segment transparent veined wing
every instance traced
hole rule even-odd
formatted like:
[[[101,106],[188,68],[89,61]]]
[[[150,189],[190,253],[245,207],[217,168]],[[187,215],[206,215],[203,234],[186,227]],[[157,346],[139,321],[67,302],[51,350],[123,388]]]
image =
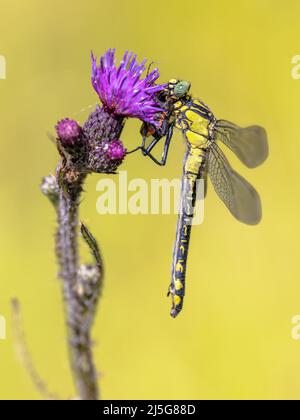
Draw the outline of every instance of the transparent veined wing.
[[[260,197],[252,185],[236,172],[232,168],[226,157],[216,143],[212,143],[208,153],[208,172],[214,188],[218,195],[225,204],[236,219],[246,224],[253,225],[257,224],[261,219],[262,214]]]
[[[252,168],[256,167],[265,161],[268,155],[268,143],[266,130],[259,126],[253,126],[242,128],[232,123],[225,120],[220,120],[216,122],[215,131],[215,140],[220,140],[235,153],[238,157],[247,167]]]

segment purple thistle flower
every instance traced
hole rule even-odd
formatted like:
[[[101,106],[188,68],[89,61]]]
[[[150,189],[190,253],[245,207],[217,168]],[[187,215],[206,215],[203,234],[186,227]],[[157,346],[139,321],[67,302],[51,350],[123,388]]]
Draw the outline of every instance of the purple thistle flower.
[[[155,100],[155,93],[164,89],[166,85],[155,85],[154,83],[159,77],[158,69],[155,69],[151,72],[143,79],[140,77],[146,68],[145,66],[146,60],[143,60],[139,65],[133,52],[126,52],[118,68],[116,67],[115,60],[115,49],[109,49],[100,59],[99,67],[97,64],[97,59],[91,54],[92,64],[92,84],[106,110],[118,116],[138,118],[153,125],[158,125],[158,120],[157,115],[163,111]]]

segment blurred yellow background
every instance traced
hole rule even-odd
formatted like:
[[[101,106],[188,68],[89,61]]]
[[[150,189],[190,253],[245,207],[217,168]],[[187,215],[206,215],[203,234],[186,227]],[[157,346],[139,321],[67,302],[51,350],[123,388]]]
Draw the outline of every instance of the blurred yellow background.
[[[270,157],[262,167],[252,171],[246,169],[229,153],[232,163],[259,191],[263,200],[264,219],[258,227],[247,227],[235,221],[210,187],[205,209],[205,223],[193,229],[187,281],[187,295],[183,313],[175,321],[169,317],[170,301],[165,297],[169,281],[176,216],[99,216],[96,211],[98,175],[89,176],[80,215],[99,240],[106,262],[105,287],[93,333],[102,397],[106,399],[298,399],[300,395],[300,342],[291,339],[292,317],[300,313],[300,269],[299,264],[300,208],[299,167],[300,137],[299,126],[300,82],[291,78],[292,57],[300,53],[299,26],[300,4],[298,0],[281,1],[277,0],[153,1],[136,0],[107,2],[96,0],[64,2],[56,0],[1,0],[0,31],[0,52],[7,60],[7,79],[0,81],[1,202],[0,265],[0,313],[7,318],[7,341],[0,341],[0,399],[36,399],[40,398],[15,356],[11,334],[10,298],[17,296],[21,301],[27,338],[37,368],[51,389],[65,398],[75,395],[68,364],[60,286],[56,278],[56,265],[53,251],[54,243],[55,214],[49,203],[39,192],[40,178],[54,170],[58,157],[56,150],[47,137],[58,119],[68,116],[83,122],[89,113],[79,111],[97,102],[97,97],[90,84],[90,49],[98,56],[110,47],[116,47],[118,59],[126,49],[134,50],[140,58],[158,62],[162,82],[176,76],[192,81],[192,93],[205,101],[217,115],[243,125],[257,123],[267,128],[270,144]],[[128,158],[121,169],[129,172],[129,178],[172,178],[180,176],[184,147],[180,134],[175,134],[168,166],[160,168],[138,154]],[[129,121],[121,137],[129,148],[139,143],[139,122]]]

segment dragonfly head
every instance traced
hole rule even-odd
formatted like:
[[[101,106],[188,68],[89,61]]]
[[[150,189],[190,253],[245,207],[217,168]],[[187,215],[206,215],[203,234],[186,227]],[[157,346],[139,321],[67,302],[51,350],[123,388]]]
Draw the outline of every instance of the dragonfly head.
[[[171,97],[177,100],[178,99],[185,97],[188,93],[190,89],[191,83],[185,80],[183,80],[171,79],[168,84],[168,90]]]

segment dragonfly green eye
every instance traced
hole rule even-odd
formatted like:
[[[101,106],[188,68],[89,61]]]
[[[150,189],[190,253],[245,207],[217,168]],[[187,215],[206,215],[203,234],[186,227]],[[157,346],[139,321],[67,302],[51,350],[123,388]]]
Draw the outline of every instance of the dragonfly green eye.
[[[181,81],[177,83],[174,88],[174,94],[179,98],[183,96],[188,93],[188,92],[190,88],[190,83],[187,81]]]

